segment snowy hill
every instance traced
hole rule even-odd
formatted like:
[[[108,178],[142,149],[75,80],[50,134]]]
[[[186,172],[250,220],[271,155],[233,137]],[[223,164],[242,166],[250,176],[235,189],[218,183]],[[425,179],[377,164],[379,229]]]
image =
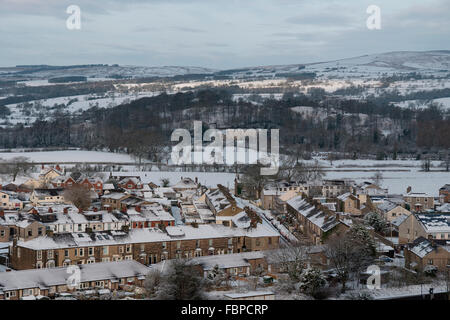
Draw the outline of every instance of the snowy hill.
[[[422,73],[432,73],[450,72],[450,51],[441,50],[443,51],[435,51],[413,52],[409,51],[399,52],[392,52],[377,54],[365,55],[363,56],[332,61],[303,64],[272,66],[264,66],[223,71],[219,73],[232,76],[236,78],[245,78],[259,76],[273,77],[285,74],[299,74],[313,72],[329,78],[356,77],[376,77],[381,76],[384,72],[388,74],[417,72]]]
[[[82,65],[78,66],[19,66],[12,68],[0,68],[0,78],[14,78],[37,79],[48,79],[60,77],[81,76],[89,78],[97,78],[101,80],[119,78],[134,78],[157,77],[171,77],[179,75],[198,74],[211,74],[217,70],[199,67],[168,66],[154,67],[130,66],[108,65]]]

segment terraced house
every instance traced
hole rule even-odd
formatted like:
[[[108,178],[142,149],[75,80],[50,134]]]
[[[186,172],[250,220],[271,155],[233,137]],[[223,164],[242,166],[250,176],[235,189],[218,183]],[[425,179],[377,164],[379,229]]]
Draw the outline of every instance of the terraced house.
[[[129,284],[142,285],[149,268],[134,261],[124,261],[113,263],[103,263],[79,266],[80,270],[80,278],[78,284],[72,286],[69,279],[71,274],[67,272],[67,268],[55,268],[51,270],[46,269],[14,271],[0,273],[0,300],[14,300],[35,298],[40,296],[51,297],[59,293],[65,293],[83,289],[105,289],[114,290],[119,289],[124,285]]]
[[[167,227],[165,231],[154,228],[129,230],[129,232],[117,231],[86,233],[75,233],[57,234],[52,237],[45,236],[26,241],[14,241],[11,251],[11,267],[17,270],[46,268],[101,262],[129,260],[135,260],[144,264],[153,264],[167,259],[184,258],[189,258],[208,255],[214,255],[274,249],[279,247],[279,234],[259,223],[256,227],[244,229],[238,228],[231,228],[218,225],[210,225]]]

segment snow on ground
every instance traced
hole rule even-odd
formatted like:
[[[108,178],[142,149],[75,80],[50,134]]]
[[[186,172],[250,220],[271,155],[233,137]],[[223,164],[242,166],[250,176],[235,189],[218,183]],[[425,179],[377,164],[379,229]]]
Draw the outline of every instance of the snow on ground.
[[[78,112],[87,110],[93,107],[104,108],[109,108],[138,99],[145,97],[151,97],[159,94],[159,92],[149,92],[143,91],[136,94],[125,94],[111,93],[103,95],[94,95],[96,94],[69,96],[31,101],[24,103],[10,104],[5,106],[11,111],[11,115],[6,117],[8,124],[18,124],[16,123],[30,124],[37,120],[42,114],[44,119],[48,120],[52,117],[52,112],[57,110],[71,113],[73,114]]]
[[[448,98],[444,98],[434,99],[430,101],[409,100],[393,104],[401,108],[417,108],[422,109],[427,108],[430,103],[436,103],[441,106],[445,110],[450,111],[450,97],[446,97]]]
[[[134,162],[131,156],[124,154],[94,151],[74,150],[67,150],[63,151],[53,151],[31,152],[0,152],[0,159],[7,160],[20,156],[23,157],[27,157],[33,162],[52,162],[56,163],[61,162],[101,162],[127,163]]]
[[[388,299],[405,297],[419,295],[424,294],[428,294],[430,288],[434,288],[434,293],[441,293],[447,291],[447,287],[445,281],[436,281],[429,284],[418,285],[414,285],[402,287],[383,287],[379,289],[369,290],[363,290],[371,295],[375,300],[381,299]]]
[[[403,194],[410,185],[415,192],[425,192],[437,197],[439,188],[450,182],[450,172],[440,172],[436,171],[426,172],[420,172],[421,161],[413,160],[335,160],[331,166],[329,161],[320,160],[320,164],[326,168],[326,179],[342,179],[346,178],[353,179],[358,183],[365,181],[370,181],[377,170],[381,171],[384,179],[382,185],[389,189],[389,193],[398,194]],[[96,151],[72,150],[64,151],[17,152],[0,152],[0,159],[8,160],[18,156],[28,157],[31,161],[38,162],[68,163],[79,162],[118,163],[136,163],[130,155]],[[171,184],[175,184],[183,177],[198,178],[199,182],[207,186],[214,186],[221,184],[230,188],[234,188],[235,173],[197,172],[183,172],[181,168],[176,171],[153,171],[139,172],[134,165],[123,166],[122,172],[114,172],[114,174],[139,175],[145,181],[158,183],[163,178],[169,178]],[[432,161],[432,171],[436,169],[440,161]],[[156,166],[151,170],[157,170]]]

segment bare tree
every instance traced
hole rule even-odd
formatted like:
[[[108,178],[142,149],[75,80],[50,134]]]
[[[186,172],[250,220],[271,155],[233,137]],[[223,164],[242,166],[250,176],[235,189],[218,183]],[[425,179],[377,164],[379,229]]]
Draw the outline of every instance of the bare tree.
[[[90,190],[85,187],[81,185],[76,184],[70,188],[66,189],[64,193],[64,199],[73,203],[78,209],[85,210],[91,205],[91,199]]]
[[[290,281],[294,283],[300,281],[302,273],[307,266],[308,258],[307,251],[307,247],[298,244],[290,246],[282,246],[280,249],[270,252],[268,257],[271,262],[275,265],[279,267],[280,271],[287,273]]]
[[[156,299],[161,300],[202,300],[206,298],[203,291],[205,284],[204,279],[199,274],[197,269],[189,260],[181,259],[171,260],[169,270],[163,274],[161,280],[156,289]]]
[[[155,297],[157,290],[157,289],[160,285],[162,281],[163,276],[161,272],[157,269],[153,269],[148,273],[144,282],[144,289],[146,290],[147,296],[151,297]]]
[[[279,178],[285,179],[289,181],[312,181],[321,180],[325,175],[324,169],[316,159],[313,163],[302,162],[298,160],[297,156],[284,156],[280,167],[279,174]]]
[[[373,239],[365,227],[358,225],[354,225],[347,233],[338,235],[327,245],[326,254],[342,286],[341,291],[343,294],[346,290],[346,284],[351,277],[352,276],[360,272],[372,262],[375,256],[376,251]]]
[[[262,176],[260,172],[261,166],[257,165],[247,166],[242,177],[242,184],[244,187],[247,194],[254,197],[259,198],[260,195],[264,187],[269,181],[269,176],[263,175]]]
[[[382,183],[384,178],[383,179],[383,175],[381,171],[377,171],[372,177],[373,178],[371,178],[374,184],[378,186],[381,186]]]
[[[167,178],[162,178],[160,180],[163,188],[164,187],[168,187],[170,184],[170,180]]]
[[[30,159],[26,157],[18,156],[20,157],[15,157],[10,160],[6,161],[2,161],[6,163],[0,165],[0,173],[7,174],[11,175],[14,182],[16,180],[17,176],[22,174],[24,175],[28,173],[31,169],[32,168],[32,164],[30,163]]]

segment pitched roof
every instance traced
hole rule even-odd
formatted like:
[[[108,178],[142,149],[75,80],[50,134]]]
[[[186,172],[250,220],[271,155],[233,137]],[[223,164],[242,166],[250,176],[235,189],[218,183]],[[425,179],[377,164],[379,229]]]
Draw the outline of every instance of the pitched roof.
[[[6,272],[0,272],[0,291],[8,291],[31,288],[45,288],[67,284],[67,282],[72,273],[67,273],[67,267],[60,267],[58,268],[36,269]],[[113,280],[121,278],[136,277],[145,276],[151,269],[134,260],[126,260],[128,261],[107,262],[78,265],[80,269],[81,282],[104,280]]]
[[[312,223],[320,228],[323,232],[327,232],[339,224],[339,220],[337,219],[336,215],[332,214],[328,214],[318,209],[313,205],[312,205],[302,198],[302,196],[298,196],[291,199],[286,203],[302,215],[308,220]]]

